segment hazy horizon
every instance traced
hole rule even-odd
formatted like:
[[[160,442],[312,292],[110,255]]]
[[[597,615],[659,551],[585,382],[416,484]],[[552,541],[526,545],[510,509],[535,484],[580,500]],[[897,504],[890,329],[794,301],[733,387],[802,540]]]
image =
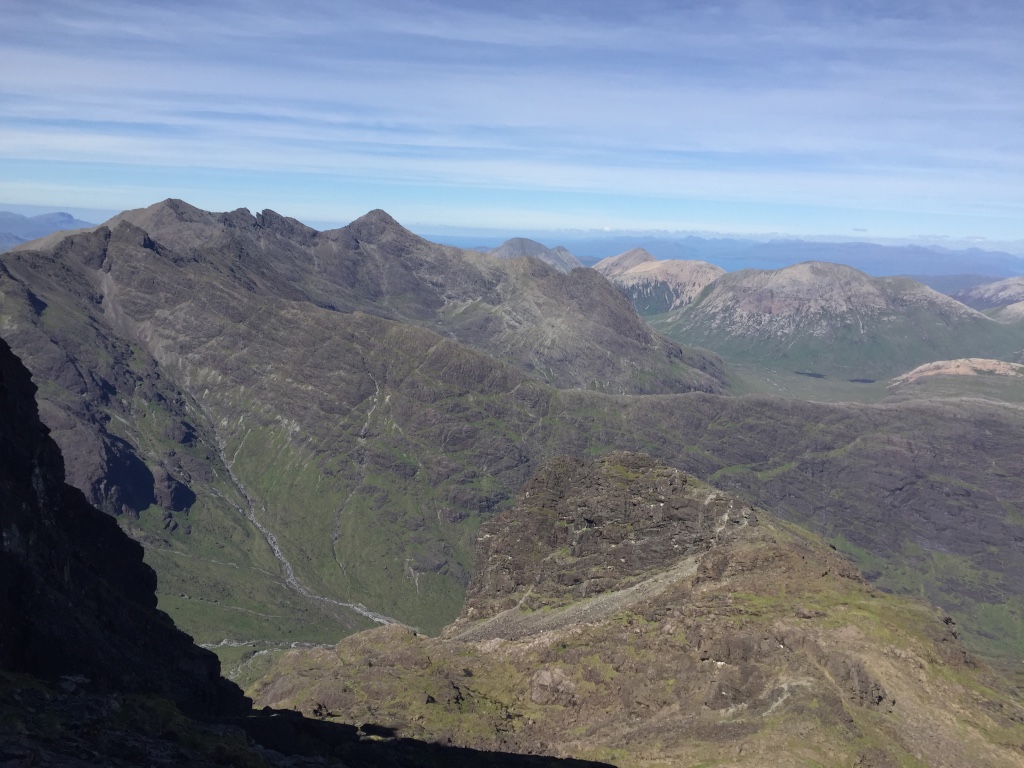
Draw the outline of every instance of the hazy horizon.
[[[113,0],[100,5],[50,0],[8,7],[0,34],[0,65],[8,76],[0,87],[0,200],[67,209],[121,210],[176,196],[206,209],[270,208],[302,220],[342,223],[378,206],[416,229],[458,226],[507,231],[652,230],[880,238],[938,237],[1002,242],[1024,239],[1024,48],[1024,7],[1009,1],[860,4],[767,0],[713,4],[526,2],[499,8],[470,0],[277,4],[268,0],[165,6]]]
[[[911,245],[960,251],[975,249],[991,252],[1003,252],[1024,258],[1024,240],[1008,241],[992,241],[981,238],[953,238],[940,235],[923,235],[900,238],[871,237],[867,232],[849,235],[825,234],[798,235],[787,232],[738,232],[699,230],[625,229],[588,229],[478,228],[462,226],[400,222],[404,227],[425,238],[465,248],[494,247],[511,238],[523,237],[537,241],[549,247],[602,239],[612,240],[633,238],[637,240],[660,239],[669,242],[691,237],[707,239],[731,239],[762,242],[791,240],[826,243],[866,243],[894,246]],[[0,212],[9,212],[28,217],[60,212],[70,214],[77,219],[98,225],[124,211],[66,206],[29,205],[0,202]],[[320,231],[346,226],[351,221],[330,221],[306,220],[291,216]],[[251,208],[253,213],[261,211],[262,207]],[[276,211],[285,215],[292,215],[282,211]]]

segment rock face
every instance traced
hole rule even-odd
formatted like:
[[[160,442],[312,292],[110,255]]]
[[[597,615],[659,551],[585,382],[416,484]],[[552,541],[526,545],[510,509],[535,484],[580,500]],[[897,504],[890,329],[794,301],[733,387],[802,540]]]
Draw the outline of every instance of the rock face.
[[[620,766],[717,764],[740,765],[898,765],[913,759],[935,766],[1017,766],[1021,755],[1011,744],[1024,735],[1024,708],[1002,682],[963,651],[954,624],[922,604],[877,593],[847,561],[815,538],[646,456],[618,453],[593,461],[554,459],[525,487],[516,507],[499,515],[481,530],[477,561],[464,614],[439,638],[431,639],[396,625],[345,638],[336,648],[289,652],[253,689],[258,703],[330,712],[337,721],[357,722],[368,714],[397,733],[480,748],[545,751],[578,757],[604,757]],[[1012,738],[990,736],[1005,727]]]
[[[500,258],[515,258],[527,256],[535,258],[547,264],[564,273],[568,273],[574,269],[582,267],[581,263],[563,246],[548,248],[540,243],[526,238],[512,238],[496,248],[489,251],[490,255]]]
[[[703,261],[681,260],[655,260],[647,251],[638,248],[604,260],[595,265],[594,269],[607,277],[623,291],[641,315],[656,315],[687,305],[699,296],[708,286],[725,273],[724,269]]]
[[[142,548],[124,535],[112,518],[89,506],[81,492],[65,484],[61,454],[38,418],[30,376],[5,343],[0,341],[0,588],[0,668],[52,680],[65,676],[82,676],[101,689],[162,694],[193,714],[224,714],[241,710],[247,703],[237,686],[220,678],[217,656],[193,645],[191,638],[176,628],[167,615],[156,609],[156,574],[142,562]]]
[[[860,378],[886,378],[928,361],[971,356],[1001,356],[1014,352],[1020,344],[1014,332],[955,300],[905,278],[874,278],[847,266],[809,261],[776,271],[746,270],[723,275],[691,303],[651,322],[653,326],[674,338],[713,349],[735,361],[759,362],[767,367]]]

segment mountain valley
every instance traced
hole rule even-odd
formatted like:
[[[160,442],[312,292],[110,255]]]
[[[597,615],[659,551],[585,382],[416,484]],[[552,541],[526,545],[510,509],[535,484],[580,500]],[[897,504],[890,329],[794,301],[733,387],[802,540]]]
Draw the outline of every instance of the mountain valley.
[[[97,228],[21,246],[0,259],[0,332],[24,360],[39,385],[40,412],[64,453],[69,480],[146,547],[146,560],[159,572],[160,603],[186,630],[217,650],[231,673],[256,678],[270,651],[297,643],[335,643],[340,636],[395,620],[434,634],[462,611],[479,526],[510,505],[525,481],[553,456],[594,457],[612,450],[641,450],[825,536],[886,590],[927,596],[955,616],[964,640],[977,652],[1023,658],[1024,467],[1018,447],[1024,437],[1024,414],[997,401],[912,398],[878,405],[828,404],[729,393],[738,379],[717,355],[681,345],[649,329],[620,291],[593,270],[558,271],[531,258],[501,258],[427,243],[378,210],[339,230],[319,232],[269,211],[214,214],[173,200],[124,214]],[[947,324],[931,332],[928,363],[954,344],[954,334],[1014,330],[921,289],[915,302]],[[846,301],[858,306],[861,287],[878,300],[878,316],[889,318],[888,285],[841,271]],[[677,310],[695,318],[717,303],[715,288],[729,273]],[[785,327],[806,328],[784,314],[800,291],[767,301]],[[891,353],[906,358],[896,375],[914,366],[904,346]],[[673,333],[673,313],[650,320]],[[840,345],[832,339],[833,365],[841,370]],[[887,356],[872,376],[897,367]]]

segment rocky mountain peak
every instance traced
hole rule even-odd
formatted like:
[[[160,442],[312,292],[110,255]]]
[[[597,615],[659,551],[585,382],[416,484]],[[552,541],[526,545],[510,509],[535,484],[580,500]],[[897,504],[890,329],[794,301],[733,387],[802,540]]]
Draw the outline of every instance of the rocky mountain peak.
[[[389,214],[381,209],[375,209],[349,223],[343,230],[359,242],[375,245],[394,244],[401,244],[412,245],[426,242],[405,228]]]

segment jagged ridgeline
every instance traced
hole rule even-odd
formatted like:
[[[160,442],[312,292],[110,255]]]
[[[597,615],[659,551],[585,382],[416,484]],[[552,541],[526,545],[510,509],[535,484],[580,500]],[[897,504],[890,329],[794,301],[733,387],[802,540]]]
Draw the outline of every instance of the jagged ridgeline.
[[[620,766],[787,766],[840,765],[1019,766],[1024,707],[1003,679],[964,651],[954,622],[921,601],[882,594],[819,538],[645,455],[616,453],[594,461],[552,459],[525,487],[517,505],[484,524],[466,605],[459,620],[434,639],[394,626],[359,633],[330,648],[288,652],[252,690],[259,705],[288,706],[347,723],[373,716],[402,735],[487,749],[532,750],[611,761]]]
[[[0,257],[0,331],[30,369],[39,386],[40,411],[65,455],[69,480],[143,543],[160,579],[160,604],[203,643],[219,645],[224,660],[238,658],[237,643],[325,642],[389,617],[436,632],[461,611],[479,525],[507,505],[544,459],[557,454],[594,455],[613,449],[642,449],[825,534],[888,588],[927,594],[960,618],[965,635],[983,651],[1024,654],[1021,620],[1024,472],[1024,413],[986,403],[920,402],[879,407],[835,406],[726,395],[728,376],[719,358],[681,346],[648,329],[619,290],[591,269],[563,274],[531,258],[504,259],[428,243],[378,210],[337,231],[318,232],[271,212],[208,213],[174,200],[122,215],[90,231],[30,243]]]
[[[613,287],[588,269],[566,275],[534,260],[496,258],[427,243],[378,210],[340,230],[320,233],[271,212],[210,214],[176,200],[123,214],[100,227],[6,254],[0,272],[3,333],[40,381],[42,412],[67,457],[69,479],[145,544],[159,572],[165,605],[206,641],[272,636],[282,639],[330,639],[388,614],[422,627],[439,628],[460,609],[475,526],[525,480],[539,448],[524,444],[546,413],[554,386],[622,393],[724,391],[724,371],[716,357],[692,352],[650,331]]]

